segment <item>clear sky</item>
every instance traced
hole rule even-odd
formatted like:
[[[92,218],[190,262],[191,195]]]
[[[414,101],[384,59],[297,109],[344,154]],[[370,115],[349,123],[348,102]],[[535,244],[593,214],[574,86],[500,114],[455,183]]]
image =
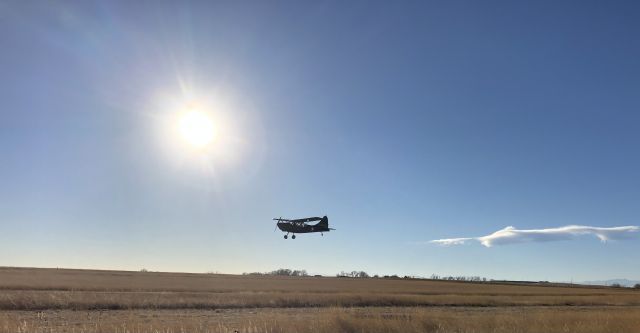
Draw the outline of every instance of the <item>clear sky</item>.
[[[477,243],[444,247],[427,242],[434,239],[483,236],[504,228],[541,229],[575,224],[599,227],[627,226],[640,224],[640,8],[637,1],[291,1],[167,2],[157,1],[0,1],[0,265],[239,273],[284,268],[306,269],[313,273],[334,274],[342,270],[365,270],[370,273],[408,275],[455,274],[530,280],[582,280],[620,277],[640,279],[640,239],[602,243],[592,236],[557,242],[534,242],[485,247]],[[216,129],[216,139],[204,150],[195,151],[174,131],[179,115],[190,104],[206,110]],[[336,231],[325,235],[309,234],[286,240],[274,228],[273,217],[303,217],[327,214]]]

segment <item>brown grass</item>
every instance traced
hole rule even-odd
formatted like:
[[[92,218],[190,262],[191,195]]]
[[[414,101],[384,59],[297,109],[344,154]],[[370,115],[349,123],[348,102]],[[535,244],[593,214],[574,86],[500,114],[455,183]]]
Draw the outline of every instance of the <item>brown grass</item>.
[[[178,311],[160,310],[107,311],[103,312],[94,311],[0,312],[0,331],[5,332],[81,332],[85,333],[112,332],[124,333],[181,332],[259,332],[271,333],[288,332],[330,333],[337,332],[387,332],[391,333],[446,332],[491,332],[496,333],[529,332],[533,333],[546,332],[617,333],[640,332],[640,308],[565,308],[555,309],[534,307],[528,308],[368,308],[289,309],[229,310],[220,312],[197,310],[182,310]]]
[[[640,332],[640,292],[631,289],[450,282],[417,280],[263,277],[197,274],[5,268],[0,268],[0,332],[232,332],[236,329],[247,332]]]
[[[354,279],[342,278],[300,278],[264,276],[260,277],[204,274],[157,273],[40,269],[2,268],[0,272],[0,310],[96,309],[199,309],[308,307],[426,306],[495,306],[568,305],[573,306],[640,305],[640,292],[630,289],[602,288],[577,288],[523,285],[505,285],[482,283],[468,283],[416,280]]]
[[[630,289],[623,289],[596,287],[564,287],[533,285],[481,283],[445,281],[390,279],[359,279],[324,277],[310,277],[248,276],[213,274],[170,273],[61,269],[16,268],[0,267],[0,289],[29,290],[119,291],[159,291],[230,292],[245,291],[260,292],[270,291],[293,292],[307,291],[312,292],[369,292],[419,294],[429,295],[440,294],[478,294],[499,295],[504,294],[541,295],[560,294],[583,295],[628,293]]]
[[[83,291],[43,291],[5,290],[0,293],[0,310],[37,310],[60,309],[87,310],[154,309],[213,309],[269,308],[344,307],[375,307],[386,306],[407,307],[448,306],[474,306],[478,307],[495,306],[640,306],[640,295],[625,294],[615,295],[520,295],[458,295],[454,294],[434,295],[426,295],[342,292],[338,293],[282,292],[232,292],[214,293],[174,292],[105,292]]]

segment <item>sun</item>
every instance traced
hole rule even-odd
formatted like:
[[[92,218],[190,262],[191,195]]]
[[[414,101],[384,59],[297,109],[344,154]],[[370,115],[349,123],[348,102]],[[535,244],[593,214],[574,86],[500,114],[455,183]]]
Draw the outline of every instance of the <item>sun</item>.
[[[189,110],[180,116],[178,122],[178,130],[182,139],[191,146],[195,148],[203,148],[209,146],[214,140],[216,135],[216,131],[213,120],[211,118],[207,113],[196,110]]]

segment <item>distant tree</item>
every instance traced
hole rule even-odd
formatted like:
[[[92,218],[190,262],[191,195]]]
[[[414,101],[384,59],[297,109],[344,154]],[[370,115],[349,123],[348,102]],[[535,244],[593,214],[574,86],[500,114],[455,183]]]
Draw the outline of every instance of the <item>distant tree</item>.
[[[622,287],[621,284],[617,283],[613,283],[612,285],[611,283],[611,287],[616,288],[620,288]]]
[[[357,273],[357,277],[360,278],[369,278],[368,272],[367,274],[365,271],[361,271]]]
[[[432,274],[428,279],[433,280],[457,281],[481,282],[485,282],[489,281],[487,278],[478,276],[441,276],[436,274]],[[415,276],[410,278],[419,279],[425,279],[422,277],[418,277]]]
[[[308,276],[308,274],[306,270],[294,270],[290,272],[290,276],[304,277]]]
[[[368,278],[370,277],[369,274],[364,271],[353,271],[349,272],[341,271],[340,273],[336,274],[336,277],[340,277],[359,278]]]
[[[143,268],[139,271],[142,272],[147,272],[149,271],[145,268]]]
[[[640,283],[636,284],[634,286],[635,289],[640,289]]]
[[[270,275],[281,276],[291,276],[293,270],[280,268],[281,269],[278,269],[269,273]]]

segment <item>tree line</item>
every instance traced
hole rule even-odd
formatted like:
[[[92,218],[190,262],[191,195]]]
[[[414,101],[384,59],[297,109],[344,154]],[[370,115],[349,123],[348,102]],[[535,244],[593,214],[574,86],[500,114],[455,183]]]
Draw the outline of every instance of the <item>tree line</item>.
[[[371,275],[365,271],[357,271],[356,270],[348,272],[344,270],[334,276],[341,278],[371,278],[394,279],[422,279],[435,280],[480,282],[493,281],[486,278],[477,276],[442,276],[434,274],[428,278],[416,276],[410,276],[386,275],[381,276],[377,275]],[[307,277],[311,275],[305,270],[295,270],[283,268],[282,268],[268,272],[257,272],[243,273],[243,275],[254,276],[280,276],[303,277]],[[321,275],[313,275],[317,277]]]
[[[444,276],[436,274],[432,274],[430,277],[412,276],[385,275],[381,276],[377,275],[371,275],[364,271],[354,271],[356,270],[348,272],[342,271],[334,276],[341,278],[369,278],[392,279],[410,279],[429,280],[452,281],[479,282],[506,282],[501,280],[487,279],[486,277],[476,276],[465,276],[461,275],[455,276]],[[312,276],[305,270],[295,270],[283,268],[282,268],[268,272],[259,272],[243,273],[243,275],[252,276],[280,276],[303,277],[307,277]],[[611,285],[611,287],[618,288],[624,287],[616,283]],[[640,289],[640,284],[635,284],[632,288]],[[530,283],[550,283],[546,281],[538,281]],[[314,275],[314,277],[321,277],[321,275]],[[518,281],[522,283],[527,281]]]
[[[258,276],[284,276],[301,277],[305,277],[309,276],[309,275],[306,270],[294,270],[281,268],[276,270],[268,272],[259,272],[243,273],[243,275]]]

